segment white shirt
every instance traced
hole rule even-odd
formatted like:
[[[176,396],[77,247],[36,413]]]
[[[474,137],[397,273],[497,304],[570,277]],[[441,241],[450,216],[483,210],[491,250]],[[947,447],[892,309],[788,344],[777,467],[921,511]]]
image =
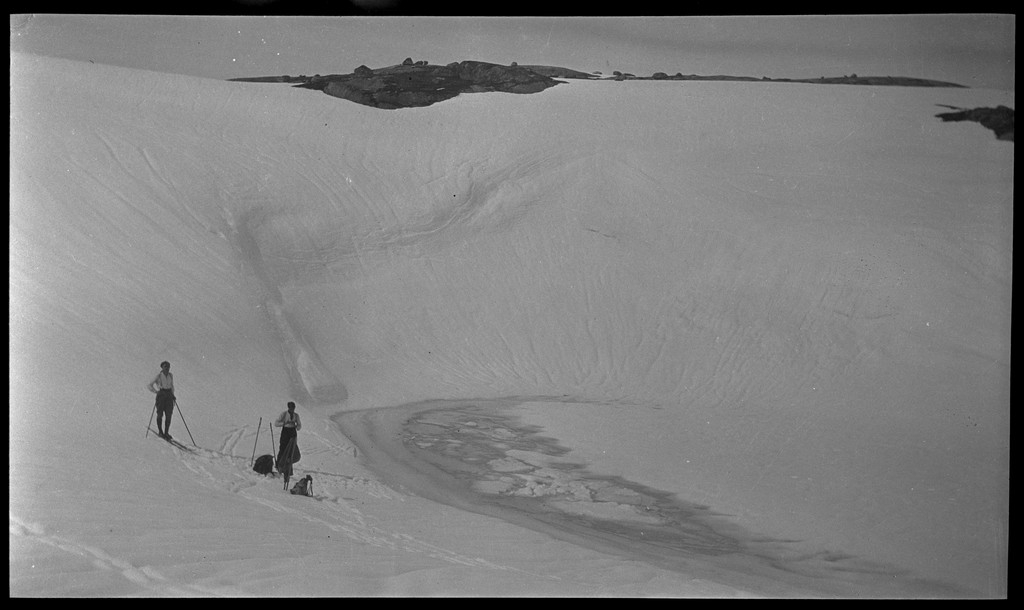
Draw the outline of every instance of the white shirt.
[[[146,387],[153,393],[157,393],[157,389],[154,389],[154,385],[161,390],[165,389],[174,390],[173,375],[169,372],[160,371],[157,375]]]
[[[286,410],[279,416],[275,422],[275,426],[280,427],[294,427],[296,431],[301,430],[301,421],[297,412],[290,412]]]

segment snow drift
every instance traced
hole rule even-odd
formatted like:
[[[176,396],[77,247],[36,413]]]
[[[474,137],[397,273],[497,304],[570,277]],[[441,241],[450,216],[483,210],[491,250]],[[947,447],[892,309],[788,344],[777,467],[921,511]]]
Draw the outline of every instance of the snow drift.
[[[218,81],[12,54],[10,275],[11,375],[10,445],[11,591],[14,595],[514,594],[657,595],[760,594],[575,546],[486,516],[464,513],[385,486],[329,418],[333,414],[423,401],[523,397],[520,415],[558,439],[593,468],[700,502],[760,535],[885,563],[978,597],[1005,595],[1008,512],[1009,350],[1013,147],[973,124],[945,124],[935,118],[937,103],[965,107],[1014,103],[1006,92],[756,83],[574,82],[533,95],[473,94],[427,108],[383,111],[284,86]],[[289,399],[304,409],[303,467],[322,474],[321,501],[303,504],[247,470],[259,420],[275,417]],[[142,389],[164,358],[174,363],[181,412],[202,451],[190,460],[143,436],[153,397]]]

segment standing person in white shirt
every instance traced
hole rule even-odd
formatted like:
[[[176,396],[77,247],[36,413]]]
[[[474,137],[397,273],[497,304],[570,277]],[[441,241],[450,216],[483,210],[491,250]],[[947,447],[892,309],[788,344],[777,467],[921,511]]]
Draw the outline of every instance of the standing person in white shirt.
[[[288,402],[286,411],[282,412],[275,422],[275,426],[282,428],[278,457],[277,462],[279,470],[289,475],[291,474],[291,464],[298,461],[299,454],[297,444],[297,433],[301,428],[301,419],[295,410],[296,406],[294,402]],[[294,440],[295,445],[291,454],[287,458],[284,454]],[[286,459],[282,463],[282,457]]]
[[[157,425],[160,436],[168,440],[172,438],[169,432],[175,401],[173,376],[170,372],[170,364],[167,360],[161,363],[161,370],[153,380],[147,385],[147,389],[156,394],[155,404]],[[163,423],[163,419],[166,414],[166,424]]]

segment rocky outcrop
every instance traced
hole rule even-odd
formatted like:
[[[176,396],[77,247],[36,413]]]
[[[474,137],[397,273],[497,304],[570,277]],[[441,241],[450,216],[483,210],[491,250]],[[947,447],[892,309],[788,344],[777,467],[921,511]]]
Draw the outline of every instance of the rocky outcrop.
[[[840,77],[797,79],[719,75],[704,76],[693,74],[655,72],[649,77],[639,77],[633,74],[614,71],[610,79],[599,72],[590,74],[556,66],[523,65],[513,62],[509,66],[477,61],[454,62],[441,67],[407,57],[400,65],[376,69],[361,65],[349,74],[241,78],[229,79],[237,81],[290,83],[297,87],[319,90],[333,96],[376,108],[393,109],[428,106],[466,93],[491,91],[524,94],[535,93],[564,82],[560,79],[710,81],[741,81],[928,87],[964,87],[958,84],[917,78],[862,76],[855,74]],[[1012,140],[1012,110],[1010,110],[1009,129],[1001,127],[996,137]]]
[[[555,66],[537,65],[526,65],[521,66],[538,74],[555,78],[590,80],[598,79],[600,74],[590,74],[567,68]],[[511,66],[517,65],[514,61]]]
[[[639,77],[629,73],[614,71],[612,80],[620,81],[627,80],[662,80],[685,81],[732,81],[821,84],[835,84],[885,86],[936,87],[967,88],[955,83],[907,77],[877,76],[859,76],[855,74],[838,77],[821,77],[810,79],[770,78],[766,76],[758,77],[722,75],[703,75],[691,74],[685,75],[678,71],[675,75],[669,75],[664,72],[656,72],[648,77]]]
[[[941,113],[936,116],[945,122],[956,121],[975,121],[994,132],[998,140],[1014,141],[1014,109],[1000,105],[994,108],[983,107],[972,109],[959,109],[955,112]]]
[[[523,66],[510,66],[474,61],[461,61],[443,66],[431,65],[424,61],[414,62],[408,58],[400,65],[377,69],[360,66],[352,74],[315,76],[294,86],[303,88],[318,89],[330,95],[365,105],[386,109],[428,106],[457,96],[463,93],[491,91],[524,94],[538,92],[561,83],[553,78]]]

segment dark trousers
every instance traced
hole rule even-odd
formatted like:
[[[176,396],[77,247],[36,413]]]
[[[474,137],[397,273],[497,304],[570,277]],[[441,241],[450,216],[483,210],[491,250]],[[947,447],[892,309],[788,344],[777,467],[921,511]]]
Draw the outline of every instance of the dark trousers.
[[[160,389],[157,394],[155,401],[157,426],[159,431],[169,431],[175,400],[172,390],[168,389]],[[163,419],[166,414],[166,428],[162,423]]]

